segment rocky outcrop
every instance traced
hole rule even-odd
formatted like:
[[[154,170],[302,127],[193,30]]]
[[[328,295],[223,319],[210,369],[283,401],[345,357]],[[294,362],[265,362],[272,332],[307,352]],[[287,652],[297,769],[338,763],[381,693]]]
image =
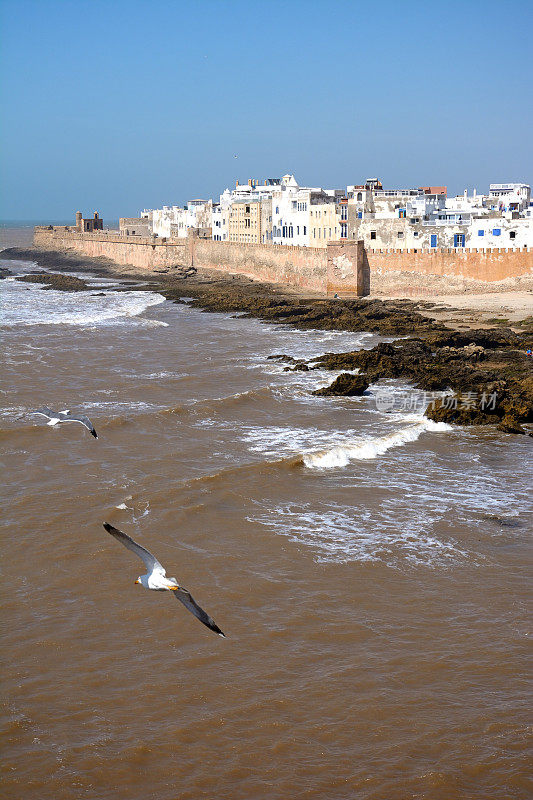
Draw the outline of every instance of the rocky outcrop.
[[[327,355],[315,361],[325,369],[358,369],[367,381],[373,383],[385,378],[401,378],[428,392],[446,392],[445,396],[430,403],[425,414],[433,420],[464,425],[497,424],[500,430],[512,433],[524,433],[523,423],[533,423],[533,360],[524,353],[531,344],[525,337],[508,330],[500,331],[469,331],[467,336],[457,333],[396,341],[390,344],[382,343],[371,350]]]
[[[17,281],[28,283],[44,284],[40,287],[44,290],[49,289],[71,292],[80,291],[84,291],[90,288],[86,282],[78,277],[66,275],[58,273],[54,274],[55,273],[39,272],[16,277]]]
[[[364,376],[347,373],[341,373],[335,381],[330,385],[313,392],[314,395],[323,396],[362,396],[369,386],[369,383]]]

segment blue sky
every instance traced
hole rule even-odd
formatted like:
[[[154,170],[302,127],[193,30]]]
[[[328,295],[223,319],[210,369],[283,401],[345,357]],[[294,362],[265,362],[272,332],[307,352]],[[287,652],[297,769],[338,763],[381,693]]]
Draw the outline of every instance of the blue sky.
[[[137,214],[140,209],[217,196],[228,184],[293,172],[300,184],[338,188],[378,175],[387,187],[447,184],[452,193],[475,187],[486,191],[489,182],[533,180],[532,0],[450,0],[421,2],[293,0],[261,2],[233,0],[209,0],[182,2],[119,0],[0,0],[2,35],[0,60],[2,88],[1,179],[1,219],[68,219],[78,208],[88,213],[97,208],[106,219]]]

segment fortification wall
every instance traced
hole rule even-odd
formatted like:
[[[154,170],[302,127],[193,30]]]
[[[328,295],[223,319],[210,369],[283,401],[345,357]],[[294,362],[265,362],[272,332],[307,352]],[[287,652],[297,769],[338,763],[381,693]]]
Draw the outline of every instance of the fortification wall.
[[[353,295],[361,292],[364,283],[358,273],[362,263],[362,244],[357,242],[335,243],[324,248],[291,247],[266,244],[252,244],[215,241],[199,237],[195,230],[185,239],[164,240],[157,238],[126,235],[110,232],[81,233],[74,228],[59,227],[53,228],[35,228],[34,246],[55,250],[68,250],[91,257],[103,256],[122,264],[147,269],[182,266],[192,266],[245,275],[253,279],[325,294],[329,291]]]
[[[379,250],[367,249],[366,253],[373,282],[382,273],[396,271],[464,278],[472,280],[489,282],[505,280],[533,274],[533,250],[525,248],[514,250],[502,248],[498,249],[474,250],[437,249],[429,250]]]
[[[216,241],[198,238],[194,240],[192,260],[194,266],[221,270],[228,273],[239,273],[258,280],[319,292],[326,292],[326,251],[317,248],[285,247],[268,244],[253,244]]]
[[[168,268],[193,266],[246,275],[254,279],[324,294],[357,295],[398,292],[404,295],[430,294],[445,290],[476,291],[503,282],[519,282],[521,288],[527,288],[533,279],[533,250],[525,248],[519,250],[491,249],[474,251],[448,250],[365,250],[362,242],[352,241],[328,243],[327,248],[290,247],[268,244],[251,244],[215,241],[202,238],[193,230],[186,239],[168,239],[127,235],[105,231],[83,233],[72,227],[35,228],[34,244],[45,249],[67,250],[91,257],[103,256],[121,264],[146,269]]]
[[[69,250],[79,254],[91,257],[104,257],[112,260],[119,264],[146,269],[187,266],[189,258],[189,253],[186,240],[171,243],[149,237],[120,235],[114,232],[79,233],[74,229],[36,227],[34,234],[34,245],[43,249],[60,250]]]

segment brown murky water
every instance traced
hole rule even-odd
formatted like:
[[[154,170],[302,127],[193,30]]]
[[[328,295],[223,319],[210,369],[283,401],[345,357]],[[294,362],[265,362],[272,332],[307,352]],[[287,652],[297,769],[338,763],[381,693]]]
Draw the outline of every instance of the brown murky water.
[[[369,335],[294,331],[161,302],[159,295],[114,292],[111,283],[90,293],[64,294],[3,280],[5,366],[1,441],[7,486],[4,516],[2,584],[5,628],[3,655],[4,794],[6,798],[139,800],[285,798],[401,800],[405,798],[528,798],[527,629],[531,440],[487,431],[428,427],[414,410],[379,412],[373,398],[313,398],[309,391],[332,378],[322,373],[286,373],[266,356],[280,352],[304,356],[374,344],[379,339]],[[104,519],[122,528],[154,551],[228,634],[226,640],[214,636],[168,595],[147,592],[133,583],[143,566],[102,529]],[[27,412],[41,405],[86,410],[100,434],[96,442],[77,424],[50,428]],[[400,396],[406,387],[391,383],[386,389]]]

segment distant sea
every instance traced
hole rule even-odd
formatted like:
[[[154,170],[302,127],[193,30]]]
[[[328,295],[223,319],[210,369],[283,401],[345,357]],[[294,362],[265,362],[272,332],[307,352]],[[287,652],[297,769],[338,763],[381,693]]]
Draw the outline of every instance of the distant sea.
[[[0,221],[0,249],[11,247],[27,247],[32,245],[34,227],[38,225],[73,225],[73,219],[63,220],[48,220],[6,220]],[[105,220],[105,226],[109,228],[118,228],[118,220]]]

